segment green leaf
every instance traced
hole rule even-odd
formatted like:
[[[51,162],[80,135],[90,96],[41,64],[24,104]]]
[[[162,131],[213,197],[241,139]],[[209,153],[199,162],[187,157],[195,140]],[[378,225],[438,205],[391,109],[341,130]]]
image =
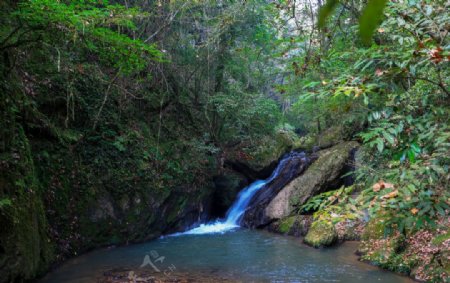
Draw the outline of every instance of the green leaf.
[[[338,0],[328,0],[326,4],[320,8],[319,14],[318,25],[321,29],[325,27],[325,24],[327,19],[331,14],[336,7],[339,2]]]
[[[411,145],[411,149],[416,153],[420,153],[421,151],[420,145],[419,147],[416,143],[412,143]]]
[[[387,0],[370,0],[364,10],[360,19],[359,23],[360,33],[362,41],[366,44],[370,44],[373,35],[376,28],[381,22],[383,14],[384,7],[386,6]]]
[[[382,132],[382,133],[384,137],[389,143],[389,144],[393,145],[395,143],[395,139],[394,136],[393,136],[387,132]]]
[[[0,208],[12,205],[12,201],[10,199],[6,198],[2,199],[0,199]]]
[[[384,144],[382,139],[378,138],[377,140],[376,138],[377,148],[380,153],[383,152],[384,148]]]
[[[408,150],[407,152],[408,158],[411,163],[415,163],[415,156],[416,156],[414,151],[412,150]]]

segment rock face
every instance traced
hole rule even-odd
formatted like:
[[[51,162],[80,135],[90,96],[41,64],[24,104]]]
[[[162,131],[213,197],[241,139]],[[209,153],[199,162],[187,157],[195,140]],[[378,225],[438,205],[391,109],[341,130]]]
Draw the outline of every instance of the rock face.
[[[248,209],[244,216],[243,223],[246,227],[261,228],[266,226],[272,222],[290,215],[300,206],[306,202],[311,197],[319,193],[336,188],[342,183],[341,177],[352,154],[352,150],[360,145],[356,142],[344,142],[328,149],[322,150],[312,156],[310,160],[315,160],[309,168],[302,174],[289,182],[284,181],[282,186],[279,185],[280,180],[275,179],[259,192],[251,201],[252,205]],[[302,172],[307,163],[302,165]],[[283,178],[290,177],[279,174]]]
[[[227,171],[223,173],[225,174],[215,176],[213,177],[214,189],[210,203],[209,216],[214,219],[215,218],[223,218],[228,210],[236,199],[237,196],[240,190],[248,185],[248,181],[246,177],[242,174],[231,171]]]
[[[33,161],[30,157],[30,146],[24,135],[22,128],[18,127],[15,131],[13,145],[16,150],[12,156],[14,160],[8,163],[4,161],[0,162],[0,202],[0,220],[0,282],[21,282],[32,278],[37,274],[42,274],[49,264],[53,256],[53,248],[49,242],[47,232],[48,226],[39,192],[39,185],[35,174]],[[5,158],[3,154],[0,159]]]

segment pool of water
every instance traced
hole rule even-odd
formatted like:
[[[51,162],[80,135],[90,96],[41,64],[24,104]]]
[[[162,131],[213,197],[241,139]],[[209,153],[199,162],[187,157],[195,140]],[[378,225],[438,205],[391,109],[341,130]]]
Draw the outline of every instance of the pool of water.
[[[222,233],[215,234],[170,236],[145,243],[122,247],[95,251],[70,260],[40,281],[42,283],[59,283],[63,282],[78,283],[88,283],[95,282],[105,271],[117,268],[123,268],[139,271],[145,270],[176,278],[178,273],[190,273],[210,275],[215,275],[224,278],[246,282],[362,282],[366,283],[375,282],[412,282],[412,280],[358,261],[354,253],[357,247],[357,243],[348,242],[335,248],[321,249],[314,249],[303,244],[299,238],[287,237],[260,231],[237,229]]]

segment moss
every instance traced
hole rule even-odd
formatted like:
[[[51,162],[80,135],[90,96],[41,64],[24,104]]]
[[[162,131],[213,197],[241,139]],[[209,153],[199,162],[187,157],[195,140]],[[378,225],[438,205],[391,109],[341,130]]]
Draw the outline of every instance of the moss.
[[[295,216],[291,216],[286,218],[285,218],[280,221],[279,228],[278,227],[279,232],[285,234],[289,233],[289,232],[292,228],[297,219],[297,217]]]
[[[450,231],[448,231],[444,234],[442,234],[435,237],[432,241],[433,244],[435,245],[439,245],[446,241],[446,240],[450,239]]]
[[[367,224],[363,232],[362,236],[362,240],[378,239],[382,239],[384,238],[386,234],[385,233],[386,227],[384,219],[380,217],[378,217],[370,220]]]
[[[253,158],[245,161],[250,167],[256,171],[262,170],[278,160],[279,157],[293,149],[301,147],[301,139],[295,132],[290,129],[286,129],[282,128],[277,130],[274,137],[268,136],[263,137],[257,145],[246,149],[246,152]]]
[[[319,136],[318,134],[317,146],[324,147],[328,147],[338,143],[344,140],[343,131],[343,130],[342,126],[335,126],[324,130]]]
[[[0,270],[0,282],[14,281],[17,277],[21,280],[28,280],[44,272],[48,267],[54,258],[53,247],[49,242],[47,234],[47,223],[43,206],[40,195],[40,187],[38,182],[34,165],[31,155],[30,146],[22,128],[18,127],[15,131],[10,153],[11,158],[7,159],[1,166],[7,166],[8,170],[0,170],[0,197],[7,196],[11,199],[11,205],[0,207],[0,225],[9,229],[1,229],[0,236],[0,249],[3,251],[0,254],[0,262],[6,263]]]
[[[397,271],[400,267],[403,269],[410,268],[406,265],[404,266],[400,266],[401,261],[399,257],[400,257],[401,251],[404,245],[405,239],[403,235],[399,234],[392,236],[381,239],[375,239],[375,238],[364,240],[361,244],[360,251],[365,252],[361,259],[371,262],[376,265],[393,271]]]
[[[338,238],[338,236],[333,224],[329,222],[323,221],[315,221],[312,225],[305,238],[304,239],[305,243],[314,247],[330,246],[336,242]]]
[[[316,144],[317,146],[317,136],[315,135],[310,134],[303,137],[301,137],[299,143],[297,144],[296,145],[297,148],[302,149],[308,151],[312,151],[313,148]]]

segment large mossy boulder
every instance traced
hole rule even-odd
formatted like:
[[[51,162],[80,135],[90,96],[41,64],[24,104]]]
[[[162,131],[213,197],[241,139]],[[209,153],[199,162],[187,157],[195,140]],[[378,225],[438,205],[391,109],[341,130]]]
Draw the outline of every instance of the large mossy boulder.
[[[330,246],[337,242],[338,238],[338,235],[334,226],[331,222],[321,221],[315,221],[312,225],[305,237],[304,242],[309,245],[317,248],[319,247]]]
[[[341,126],[335,126],[327,129],[317,136],[316,142],[316,146],[320,148],[327,148],[337,144],[343,141],[345,137],[343,127]]]
[[[311,197],[319,193],[339,187],[342,182],[341,176],[342,176],[352,155],[351,151],[360,145],[356,142],[344,142],[328,149],[322,150],[317,153],[317,158],[305,172],[291,181],[285,186],[264,206],[254,203],[248,210],[244,218],[245,224],[250,227],[261,227],[290,215]],[[268,190],[269,188],[263,188]]]

